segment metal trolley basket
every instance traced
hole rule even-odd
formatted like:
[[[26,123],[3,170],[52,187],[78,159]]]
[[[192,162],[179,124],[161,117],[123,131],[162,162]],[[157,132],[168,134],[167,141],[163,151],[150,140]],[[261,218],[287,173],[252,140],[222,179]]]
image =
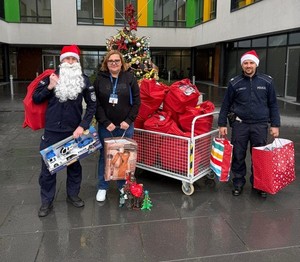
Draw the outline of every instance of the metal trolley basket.
[[[185,195],[192,195],[194,192],[194,188],[193,183],[202,177],[206,176],[212,179],[214,178],[214,174],[210,168],[210,156],[212,140],[218,133],[218,129],[214,128],[209,132],[196,136],[194,136],[195,125],[198,120],[204,117],[219,114],[217,112],[210,113],[198,116],[193,119],[191,128],[191,137],[185,137],[168,134],[135,128],[133,139],[138,143],[137,166],[138,168],[156,173],[182,181],[182,190]]]

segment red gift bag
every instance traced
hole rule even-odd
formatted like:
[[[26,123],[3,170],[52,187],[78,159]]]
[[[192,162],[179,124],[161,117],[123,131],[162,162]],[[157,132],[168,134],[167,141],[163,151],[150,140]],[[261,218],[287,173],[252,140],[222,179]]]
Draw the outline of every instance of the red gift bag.
[[[294,146],[293,142],[287,139],[276,138],[273,143],[269,144],[265,146],[257,147],[252,147],[252,157],[254,180],[254,188],[258,189],[271,194],[275,194],[282,189],[295,180],[295,167],[294,150]]]
[[[178,119],[178,113],[184,113],[186,106],[191,106],[195,107],[198,103],[198,98],[199,100],[200,93],[195,85],[191,84],[190,80],[188,79],[183,79],[172,84],[168,93],[167,93],[163,103],[163,110],[166,111],[171,112],[173,120],[174,119],[177,123]]]
[[[227,138],[214,138],[212,144],[211,154],[210,161],[210,168],[214,171],[218,178],[220,182],[226,182],[229,180],[230,174],[231,165],[232,157],[233,146]]]

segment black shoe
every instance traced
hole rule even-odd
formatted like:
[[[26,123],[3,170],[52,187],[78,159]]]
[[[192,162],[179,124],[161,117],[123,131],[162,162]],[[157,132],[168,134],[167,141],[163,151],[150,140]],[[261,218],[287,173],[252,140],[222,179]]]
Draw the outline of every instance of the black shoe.
[[[51,201],[50,203],[42,204],[42,205],[39,210],[38,212],[38,216],[40,217],[44,217],[48,215],[51,211],[53,209],[53,205]]]
[[[243,189],[243,187],[235,187],[232,191],[232,195],[234,196],[238,196],[242,193]]]
[[[83,207],[85,204],[83,200],[77,196],[68,196],[67,198],[67,202],[71,203],[74,206],[78,208]]]
[[[252,189],[258,193],[256,194],[259,194],[262,198],[266,198],[267,197],[267,193],[264,191],[257,189],[252,186]]]
[[[257,192],[262,198],[266,198],[267,197],[267,193],[263,191],[259,190],[257,190]]]

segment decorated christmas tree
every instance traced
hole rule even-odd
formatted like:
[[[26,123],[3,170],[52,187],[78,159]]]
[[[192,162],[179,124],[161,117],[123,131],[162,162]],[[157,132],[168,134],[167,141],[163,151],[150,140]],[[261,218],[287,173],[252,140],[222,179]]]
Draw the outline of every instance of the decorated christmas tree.
[[[147,79],[154,78],[158,79],[158,69],[151,60],[150,51],[150,47],[149,38],[144,36],[140,37],[136,36],[134,31],[138,31],[137,30],[138,23],[135,10],[132,4],[128,4],[125,9],[124,19],[126,24],[123,29],[118,31],[116,35],[107,40],[106,45],[108,51],[113,50],[119,50],[123,55],[125,62],[129,64],[130,68],[138,79],[147,78]]]
[[[149,193],[146,189],[144,193],[145,194],[142,205],[141,210],[151,210],[151,208],[153,205],[152,206],[152,201],[150,200]]]

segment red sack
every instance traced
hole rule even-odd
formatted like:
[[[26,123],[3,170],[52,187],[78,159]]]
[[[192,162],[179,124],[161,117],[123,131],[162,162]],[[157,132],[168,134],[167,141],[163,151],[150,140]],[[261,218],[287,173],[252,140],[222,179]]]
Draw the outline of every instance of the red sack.
[[[49,101],[46,101],[40,104],[35,104],[32,99],[32,96],[40,81],[47,77],[51,75],[54,71],[53,69],[47,69],[33,80],[28,86],[27,89],[27,93],[23,101],[25,117],[23,124],[23,128],[24,128],[28,126],[29,127],[33,130],[37,130],[45,127],[45,113],[47,108],[48,102]]]
[[[177,125],[175,121],[171,118],[171,114],[168,112],[161,111],[154,113],[151,117],[144,122],[144,129],[159,132],[181,136],[190,136],[190,133],[186,133],[181,130]]]
[[[143,119],[138,115],[135,120],[134,123],[134,127],[137,128],[143,129],[144,127],[144,121],[146,120]]]
[[[161,83],[156,82],[155,78],[150,80],[148,79],[143,79],[140,84],[140,88],[141,106],[140,106],[138,115],[143,119],[145,120],[152,116],[153,113],[158,110],[164,99],[167,92],[168,92],[169,88],[169,87]]]
[[[195,85],[191,84],[190,80],[188,79],[184,79],[174,83],[170,86],[169,91],[166,95],[165,99],[164,100],[163,107],[164,111],[171,111],[173,115],[179,113],[184,113],[186,106],[190,106],[194,107],[197,105],[200,94],[200,93]]]
[[[295,165],[294,150],[294,146],[293,142],[287,139],[276,138],[273,143],[260,147],[252,147],[252,157],[254,180],[254,188],[258,189],[271,194],[275,194],[282,189],[295,180]]]
[[[213,112],[215,108],[214,104],[210,101],[206,101],[195,107],[188,106],[186,107],[186,111],[178,116],[178,122],[182,130],[187,132],[191,132],[192,122],[195,117],[201,115]],[[211,131],[212,127],[213,120],[213,116],[211,115],[212,116],[208,116],[201,118],[199,118],[195,123],[194,131],[195,135],[200,135],[208,132]]]

